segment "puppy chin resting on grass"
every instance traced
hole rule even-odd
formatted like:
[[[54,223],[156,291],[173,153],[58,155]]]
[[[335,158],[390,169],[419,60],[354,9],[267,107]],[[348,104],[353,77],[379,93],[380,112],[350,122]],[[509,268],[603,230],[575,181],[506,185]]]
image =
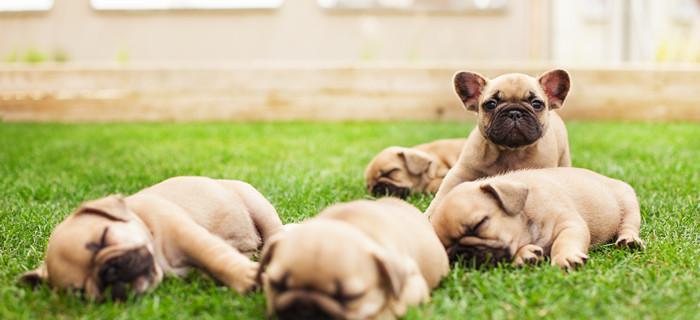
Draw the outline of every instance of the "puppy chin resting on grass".
[[[127,197],[112,196],[84,203],[55,228],[49,240],[45,262],[35,270],[23,274],[19,280],[35,285],[45,281],[54,287],[84,292],[90,299],[101,300],[107,297],[122,300],[133,294],[143,293],[157,286],[165,274],[184,275],[192,265],[200,267],[222,283],[240,293],[246,292],[254,287],[258,264],[249,259],[265,241],[283,227],[274,207],[253,187],[241,181],[212,179],[204,177],[174,177]]]

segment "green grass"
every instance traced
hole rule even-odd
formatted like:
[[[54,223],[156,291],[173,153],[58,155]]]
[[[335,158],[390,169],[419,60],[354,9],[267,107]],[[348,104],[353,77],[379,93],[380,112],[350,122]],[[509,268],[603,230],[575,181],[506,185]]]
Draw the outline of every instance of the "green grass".
[[[0,319],[51,317],[62,318],[206,318],[263,319],[265,302],[260,292],[241,297],[196,273],[184,279],[169,278],[151,294],[123,303],[88,304],[80,298],[43,287],[33,290],[15,284],[16,276],[40,263],[52,228],[82,201],[117,192],[127,194],[174,175],[203,175],[244,180],[253,184],[274,203],[284,222],[296,222],[335,202],[366,198],[362,174],[365,165],[377,151],[388,145],[411,145],[439,138],[466,136],[472,125],[451,123],[239,124],[176,124],[50,125],[0,123]],[[700,126],[687,124],[569,123],[573,163],[627,181],[637,189],[643,216],[642,234],[649,248],[643,252],[629,252],[606,246],[594,250],[585,269],[567,274],[547,266],[516,270],[506,266],[488,270],[455,269],[434,293],[431,303],[409,311],[407,319],[524,318],[698,318],[700,314],[700,216],[699,212],[700,160]],[[414,195],[409,201],[424,209],[431,197]]]

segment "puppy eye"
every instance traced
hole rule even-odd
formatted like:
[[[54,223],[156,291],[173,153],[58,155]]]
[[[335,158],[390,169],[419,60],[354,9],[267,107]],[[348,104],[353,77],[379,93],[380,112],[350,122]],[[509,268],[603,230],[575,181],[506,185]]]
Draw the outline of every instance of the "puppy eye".
[[[492,99],[487,101],[483,104],[483,108],[486,110],[490,110],[488,111],[494,110],[497,106],[497,102],[494,100]]]
[[[540,100],[536,99],[531,102],[532,107],[537,110],[541,110],[544,106],[544,102]]]
[[[485,217],[472,228],[472,231],[476,232],[481,227],[489,220],[489,216]]]

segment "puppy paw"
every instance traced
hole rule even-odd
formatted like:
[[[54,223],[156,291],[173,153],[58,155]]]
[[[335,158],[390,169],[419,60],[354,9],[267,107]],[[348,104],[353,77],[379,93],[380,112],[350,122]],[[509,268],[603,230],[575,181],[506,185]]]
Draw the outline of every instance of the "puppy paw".
[[[229,283],[229,286],[241,294],[254,290],[256,287],[256,278],[259,266],[258,262],[249,261],[236,272],[234,280]]]
[[[579,251],[580,252],[571,252],[554,256],[552,256],[551,264],[559,267],[567,271],[571,271],[583,266],[586,262],[588,260],[588,256],[584,253]]]
[[[634,234],[624,234],[619,236],[615,243],[616,247],[625,247],[629,249],[637,250],[641,250],[645,249],[645,245],[642,239],[638,235]]]
[[[515,255],[513,262],[513,265],[517,267],[521,267],[525,265],[533,265],[538,263],[542,261],[544,253],[544,249],[539,246],[531,244],[529,244],[520,248]]]

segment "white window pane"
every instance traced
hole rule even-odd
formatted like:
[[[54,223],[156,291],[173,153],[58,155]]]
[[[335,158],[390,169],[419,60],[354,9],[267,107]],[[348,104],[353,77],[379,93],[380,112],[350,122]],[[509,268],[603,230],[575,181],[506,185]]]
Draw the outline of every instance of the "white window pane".
[[[50,9],[53,5],[54,0],[0,0],[0,11],[46,11]]]

